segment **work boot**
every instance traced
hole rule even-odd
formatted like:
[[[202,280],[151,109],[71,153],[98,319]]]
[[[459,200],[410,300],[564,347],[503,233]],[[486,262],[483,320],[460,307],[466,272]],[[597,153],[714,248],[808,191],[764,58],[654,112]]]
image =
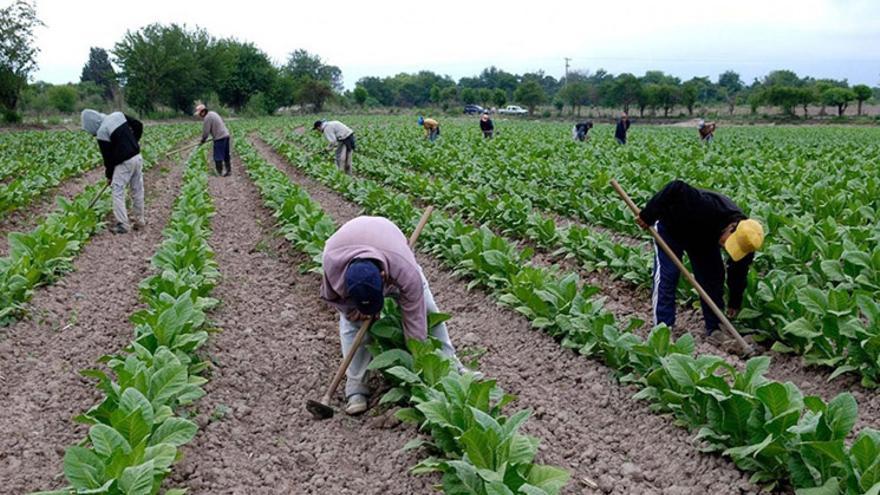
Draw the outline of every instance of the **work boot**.
[[[359,394],[354,394],[348,398],[347,404],[345,410],[346,414],[354,416],[355,415],[359,415],[365,412],[368,407],[367,396]]]
[[[720,349],[724,350],[728,345],[728,339],[724,332],[719,330],[714,330],[706,336],[706,341],[712,345]]]
[[[223,174],[223,176],[229,176],[231,173],[231,161],[227,160],[224,162],[225,166],[225,170]]]
[[[135,231],[139,231],[145,229],[146,225],[144,220],[135,220],[133,224],[133,230]]]
[[[114,234],[124,234],[128,232],[128,230],[122,223],[118,222],[113,225],[113,226],[109,228],[109,231]]]
[[[223,175],[223,161],[215,161],[215,169],[218,177]]]

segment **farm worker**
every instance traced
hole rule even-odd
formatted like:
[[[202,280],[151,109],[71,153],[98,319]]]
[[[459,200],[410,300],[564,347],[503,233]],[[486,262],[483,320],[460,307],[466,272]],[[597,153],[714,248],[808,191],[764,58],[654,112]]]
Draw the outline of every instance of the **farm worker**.
[[[427,281],[403,233],[394,223],[383,217],[361,216],[349,221],[339,228],[326,242],[323,253],[323,274],[321,297],[340,312],[339,328],[343,357],[349,353],[361,321],[379,316],[386,295],[395,296],[401,309],[404,332],[408,338],[423,340],[428,336],[427,314],[438,310]],[[356,351],[348,370],[345,390],[348,414],[360,414],[366,410],[369,390],[366,384],[365,375],[372,356],[363,344]],[[457,358],[445,324],[441,323],[430,329],[432,335],[440,341],[442,353],[451,358],[460,373],[469,372]],[[369,341],[367,334],[364,344]]]
[[[754,258],[754,253],[763,245],[764,233],[761,223],[747,217],[733,201],[719,193],[695,188],[680,180],[674,180],[668,184],[649,201],[637,219],[638,225],[645,229],[652,224],[680,260],[685,252],[689,257],[695,277],[719,308],[724,309],[723,290],[725,279],[725,268],[720,250],[722,245],[730,258],[727,264],[727,286],[729,290],[729,316],[733,318],[741,307],[749,268]],[[675,322],[675,295],[680,272],[662,249],[655,245],[653,299],[654,324],[664,323],[671,328]],[[719,327],[719,321],[715,314],[703,303],[703,314],[707,336],[717,344],[723,344],[722,332],[714,333]]]
[[[356,149],[356,145],[354,131],[339,121],[319,121],[314,122],[313,130],[321,132],[330,144],[328,151],[332,150],[334,145],[336,146],[335,153],[337,168],[350,176],[351,172],[353,151]]]
[[[588,122],[576,123],[572,131],[572,135],[574,140],[582,142],[586,141],[588,138],[587,134],[589,130],[593,127],[592,121],[586,121]]]
[[[628,117],[626,112],[622,112],[620,117],[617,122],[616,127],[615,134],[615,138],[619,144],[623,145],[626,144],[627,138],[627,133],[631,123]]]
[[[716,128],[716,123],[707,123],[701,118],[698,125],[698,129],[700,136],[701,140],[707,142],[712,142],[714,138],[714,132]]]
[[[114,112],[107,115],[91,109],[84,109],[81,114],[81,124],[83,129],[96,137],[102,155],[105,168],[105,175],[111,187],[115,224],[109,228],[113,234],[127,233],[129,229],[129,221],[125,201],[125,187],[129,188],[132,196],[134,219],[133,228],[138,231],[145,226],[143,172],[142,174],[143,159],[140,153],[139,141],[143,133],[143,126],[141,122],[120,112]]]
[[[221,176],[229,176],[231,172],[230,141],[230,134],[222,118],[215,111],[209,111],[204,104],[198,104],[193,115],[203,118],[203,128],[200,145],[205,143],[210,135],[213,142],[213,157],[217,174]]]
[[[433,143],[440,134],[440,127],[438,122],[434,119],[429,118],[425,119],[419,115],[418,124],[424,127],[427,139]]]
[[[489,139],[493,138],[494,130],[494,124],[490,117],[488,113],[483,113],[480,118],[480,127],[483,134],[484,138]]]

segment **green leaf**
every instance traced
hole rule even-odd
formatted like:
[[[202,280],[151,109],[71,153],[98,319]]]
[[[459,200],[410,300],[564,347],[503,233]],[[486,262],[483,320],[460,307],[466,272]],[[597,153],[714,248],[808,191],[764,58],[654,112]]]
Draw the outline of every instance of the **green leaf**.
[[[123,472],[119,479],[119,487],[122,493],[126,495],[151,495],[153,482],[154,464],[151,460],[138,465],[126,468]]]
[[[417,375],[408,369],[401,366],[395,366],[384,371],[406,383],[412,384],[416,384],[421,382],[421,378]]]
[[[812,488],[802,488],[795,491],[796,495],[838,495],[841,493],[839,480],[836,478],[829,478],[823,486]]]
[[[117,452],[121,452],[126,455],[131,454],[131,446],[121,434],[111,427],[104,424],[94,424],[89,431],[89,437],[96,453],[101,456],[108,458]]]
[[[172,417],[163,422],[155,431],[150,439],[149,446],[155,446],[162,443],[167,443],[175,447],[179,447],[190,441],[195,435],[198,429],[198,425],[192,421],[176,417]]]
[[[78,490],[97,488],[103,486],[104,465],[98,456],[91,450],[80,446],[71,446],[66,449],[63,461],[63,469],[65,476],[70,483]]]
[[[486,495],[516,495],[502,482],[493,482],[485,484]]]
[[[552,466],[540,465],[534,465],[529,471],[527,479],[528,483],[546,491],[550,494],[556,494],[565,486],[569,479],[570,475],[566,470]]]
[[[393,349],[386,351],[373,358],[368,367],[371,370],[389,368],[396,365],[402,366],[408,369],[412,369],[413,365],[413,358],[409,353],[401,349]]]
[[[380,405],[389,404],[389,403],[394,404],[401,402],[403,400],[408,398],[408,395],[406,389],[399,387],[394,387],[384,394],[379,403]]]

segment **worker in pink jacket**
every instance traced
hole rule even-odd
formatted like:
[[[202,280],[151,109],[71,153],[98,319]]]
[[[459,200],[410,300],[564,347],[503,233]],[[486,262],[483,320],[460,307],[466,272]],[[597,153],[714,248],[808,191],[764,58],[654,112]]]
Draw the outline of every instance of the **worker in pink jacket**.
[[[323,254],[323,279],[320,297],[340,311],[340,334],[343,356],[349,353],[361,321],[378,316],[384,306],[384,296],[395,295],[401,310],[405,336],[422,341],[428,336],[427,313],[439,311],[422,270],[418,264],[405,236],[395,224],[383,217],[360,216],[342,225],[326,242]],[[369,391],[365,377],[371,357],[364,344],[355,353],[348,370],[345,391],[347,402],[346,412],[353,415],[363,413],[367,408]],[[442,343],[441,352],[451,358],[461,373],[469,372],[457,358],[445,324],[441,323],[431,329],[431,334]]]

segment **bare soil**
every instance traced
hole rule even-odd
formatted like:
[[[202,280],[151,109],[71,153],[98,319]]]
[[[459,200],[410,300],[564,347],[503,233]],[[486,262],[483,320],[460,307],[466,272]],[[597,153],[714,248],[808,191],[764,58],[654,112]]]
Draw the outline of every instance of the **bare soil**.
[[[535,414],[524,429],[542,440],[539,461],[563,466],[574,476],[565,493],[668,494],[706,493],[729,494],[758,492],[758,488],[748,483],[748,475],[740,472],[723,457],[699,453],[693,446],[688,432],[674,426],[668,418],[650,413],[646,404],[630,399],[634,389],[619,386],[606,367],[562,348],[550,337],[530,329],[527,320],[512,311],[499,306],[483,291],[466,291],[463,281],[456,279],[435,259],[420,253],[419,258],[441,310],[451,313],[450,334],[459,351],[488,351],[480,360],[480,369],[497,380],[507,390],[520,396],[514,407],[532,409]],[[264,156],[306,189],[339,224],[358,214],[358,208],[293,168],[261,141],[252,139]],[[581,480],[590,480],[599,485],[598,491],[589,487],[589,483]]]
[[[258,191],[235,158],[231,177],[211,177],[208,184],[216,206],[211,242],[224,279],[212,294],[222,303],[210,316],[223,331],[212,336],[206,349],[215,365],[203,399],[198,402],[196,413],[201,429],[193,442],[184,448],[184,459],[176,468],[172,485],[188,487],[190,494],[227,494],[323,493],[344,494],[378,493],[395,494],[430,493],[436,477],[417,477],[407,474],[407,469],[419,461],[415,454],[399,452],[415,432],[386,415],[349,417],[339,410],[331,420],[315,421],[305,409],[305,400],[321,398],[341,359],[338,334],[338,315],[319,300],[320,276],[298,272],[304,257],[292,254],[288,243],[274,235],[273,217],[262,205]],[[333,406],[342,406],[340,392]]]
[[[48,191],[29,205],[9,213],[0,219],[0,256],[6,256],[8,252],[8,232],[26,232],[35,228],[56,207],[57,199],[62,197],[69,200],[79,194],[88,186],[103,180],[105,169],[101,166],[64,181],[55,188]]]
[[[0,440],[0,478],[3,482],[2,492],[19,494],[63,485],[61,462],[65,447],[83,439],[88,429],[74,422],[70,419],[98,402],[101,397],[93,382],[79,375],[80,369],[94,367],[101,354],[117,352],[132,339],[132,328],[127,317],[140,307],[137,284],[152,272],[148,262],[161,240],[161,230],[168,218],[181,181],[181,167],[159,164],[146,173],[147,229],[118,236],[106,231],[96,234],[75,259],[73,271],[52,285],[39,288],[30,303],[28,317],[0,331]]]

